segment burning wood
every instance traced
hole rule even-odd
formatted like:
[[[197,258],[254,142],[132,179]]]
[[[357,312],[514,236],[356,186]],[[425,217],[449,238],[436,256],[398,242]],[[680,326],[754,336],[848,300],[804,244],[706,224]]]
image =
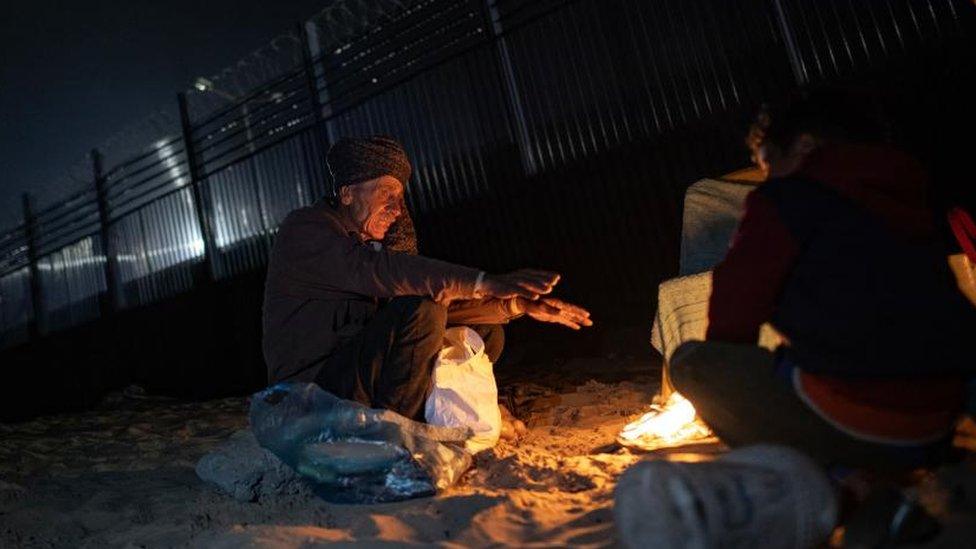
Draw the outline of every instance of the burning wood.
[[[717,439],[706,425],[696,417],[696,412],[692,403],[675,391],[664,404],[652,404],[652,410],[624,427],[616,439],[621,445],[646,451],[683,446],[685,445],[717,442]]]

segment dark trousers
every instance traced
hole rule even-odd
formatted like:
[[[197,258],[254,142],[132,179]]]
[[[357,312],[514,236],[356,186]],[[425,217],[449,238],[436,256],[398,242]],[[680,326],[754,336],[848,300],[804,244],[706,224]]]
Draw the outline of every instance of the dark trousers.
[[[701,418],[727,444],[732,447],[762,443],[782,444],[798,449],[825,466],[837,465],[878,469],[896,470],[930,464],[942,458],[947,446],[941,443],[922,447],[903,448],[857,439],[830,425],[802,401],[788,382],[775,374],[774,355],[761,347],[728,343],[692,341],[684,344],[672,355],[669,376],[674,388],[692,402]]]
[[[411,296],[395,298],[381,308],[357,335],[344,342],[327,360],[315,380],[318,385],[339,397],[356,401],[373,408],[389,409],[409,418],[423,421],[425,403],[431,384],[432,371],[437,356],[442,348],[448,317],[445,307],[425,298]],[[500,356],[504,345],[504,333],[501,326],[471,326],[485,341],[487,355],[494,364]]]

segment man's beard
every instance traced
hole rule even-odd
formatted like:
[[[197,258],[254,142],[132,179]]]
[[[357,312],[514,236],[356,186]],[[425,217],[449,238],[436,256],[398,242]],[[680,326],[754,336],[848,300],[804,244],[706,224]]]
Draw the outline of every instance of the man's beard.
[[[365,219],[361,230],[365,236],[375,240],[381,240],[395,221],[395,218],[390,219],[389,215],[382,211],[380,211],[368,216]]]

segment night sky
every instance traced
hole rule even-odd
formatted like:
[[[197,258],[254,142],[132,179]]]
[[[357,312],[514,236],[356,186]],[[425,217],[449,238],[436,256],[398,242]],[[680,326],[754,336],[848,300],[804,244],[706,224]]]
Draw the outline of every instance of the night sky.
[[[25,1],[0,1],[0,226],[0,232],[21,222],[21,192],[30,191],[43,206],[86,184],[68,177],[69,168],[84,162],[90,149],[155,110],[175,105],[175,93],[191,86],[195,77],[215,74],[322,9],[331,0],[289,0],[285,2],[250,0],[87,1],[83,2]]]

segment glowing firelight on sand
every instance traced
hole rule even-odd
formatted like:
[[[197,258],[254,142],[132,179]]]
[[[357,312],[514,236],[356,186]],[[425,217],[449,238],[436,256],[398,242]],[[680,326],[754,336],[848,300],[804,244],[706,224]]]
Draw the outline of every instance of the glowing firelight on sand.
[[[696,418],[696,412],[692,403],[675,391],[663,405],[652,405],[653,410],[625,426],[618,436],[618,442],[625,446],[634,447],[648,451],[662,448],[675,447],[687,444],[712,442],[716,440],[706,425]]]

